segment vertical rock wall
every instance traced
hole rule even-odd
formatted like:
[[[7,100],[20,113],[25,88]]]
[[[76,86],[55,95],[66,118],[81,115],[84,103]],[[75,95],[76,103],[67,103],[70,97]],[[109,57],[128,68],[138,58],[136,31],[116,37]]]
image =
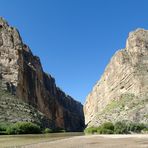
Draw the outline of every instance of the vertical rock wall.
[[[121,97],[122,99],[122,95],[127,94],[133,95],[136,97],[134,98],[139,97],[139,100],[143,98],[145,98],[145,104],[140,108],[146,108],[146,102],[148,94],[148,30],[139,29],[134,32],[130,32],[128,39],[127,38],[126,48],[116,52],[107,66],[101,78],[93,88],[93,89],[88,96],[85,103],[84,108],[85,120],[86,124],[88,124],[92,123],[92,125],[96,125],[109,120],[110,121],[114,121],[118,119],[119,115],[118,113],[114,116],[110,115],[110,117],[104,116],[106,115],[105,111],[108,105],[112,103],[110,107],[114,106],[112,102],[114,101],[114,105],[117,101],[119,104]],[[134,120],[129,117],[131,115],[126,111],[123,112],[127,115],[121,117],[123,118],[122,119],[130,120]],[[142,122],[142,117],[144,120],[144,116],[142,113],[140,118]],[[138,112],[136,111],[131,114],[132,117],[133,116]],[[145,116],[146,114],[147,116],[148,112],[146,109],[145,112]],[[120,108],[117,112],[121,112]]]
[[[56,86],[54,78],[51,77],[51,75],[44,73],[40,60],[37,56],[34,56],[28,46],[23,43],[18,31],[14,28],[9,26],[7,22],[2,18],[0,18],[0,69],[1,69],[0,73],[2,81],[2,89],[5,89],[12,93],[12,95],[16,95],[20,99],[28,103],[36,108],[40,111],[45,114],[46,117],[50,120],[51,124],[51,128],[62,128],[71,131],[79,131],[83,129],[84,125],[83,106],[72,98],[68,96]]]

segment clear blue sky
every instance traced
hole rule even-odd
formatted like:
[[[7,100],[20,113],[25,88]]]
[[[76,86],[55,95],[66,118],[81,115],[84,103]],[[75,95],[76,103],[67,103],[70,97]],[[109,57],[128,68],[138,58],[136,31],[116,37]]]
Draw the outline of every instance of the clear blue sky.
[[[114,52],[119,49],[124,48],[126,39],[129,32],[138,28],[143,28],[148,29],[148,0],[0,0],[0,15],[7,19],[10,24],[18,28],[25,43],[29,45],[35,55],[39,56],[43,65],[44,70],[54,76],[58,86],[60,86],[65,92],[83,103],[86,97],[91,90],[93,86],[100,77]]]

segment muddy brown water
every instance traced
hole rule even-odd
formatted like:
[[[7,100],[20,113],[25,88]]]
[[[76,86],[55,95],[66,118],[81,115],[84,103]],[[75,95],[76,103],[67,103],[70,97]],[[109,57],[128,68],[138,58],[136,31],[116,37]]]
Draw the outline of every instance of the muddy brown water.
[[[84,135],[84,133],[80,133],[74,132],[76,133],[58,133],[44,134],[40,134],[24,135],[0,135],[0,148],[6,148],[21,147],[25,145],[37,144],[38,143],[50,142],[62,139],[70,138],[73,137],[80,136]]]

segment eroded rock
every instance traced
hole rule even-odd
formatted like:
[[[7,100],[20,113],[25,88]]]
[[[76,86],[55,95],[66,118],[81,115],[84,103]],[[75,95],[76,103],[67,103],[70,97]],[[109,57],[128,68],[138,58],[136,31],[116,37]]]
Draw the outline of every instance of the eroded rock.
[[[43,70],[40,60],[37,56],[34,56],[28,46],[23,43],[18,31],[14,28],[9,26],[7,22],[2,18],[0,18],[0,74],[2,81],[2,89],[8,90],[12,95],[16,95],[20,99],[31,105],[36,108],[46,116],[52,123],[52,128],[62,128],[71,131],[79,131],[83,129],[84,125],[83,107],[80,102],[75,101],[72,97],[68,96],[61,90],[56,86],[54,78],[50,75],[45,73]]]
[[[148,30],[141,29],[137,29],[136,31],[130,33],[126,44],[126,48],[118,51],[115,54],[112,58],[110,62],[107,66],[101,78],[93,88],[93,89],[87,97],[84,107],[85,120],[86,124],[95,126],[107,121],[112,121],[112,122],[120,120],[127,120],[141,122],[148,122],[148,118],[147,117],[148,113],[148,109],[146,106],[148,103]],[[123,105],[125,108],[120,107],[120,100],[126,100]],[[136,104],[138,101],[137,107],[136,105],[130,106],[130,103]],[[110,108],[107,113],[108,105]],[[139,116],[136,118],[137,114]],[[128,104],[128,106],[125,105]]]

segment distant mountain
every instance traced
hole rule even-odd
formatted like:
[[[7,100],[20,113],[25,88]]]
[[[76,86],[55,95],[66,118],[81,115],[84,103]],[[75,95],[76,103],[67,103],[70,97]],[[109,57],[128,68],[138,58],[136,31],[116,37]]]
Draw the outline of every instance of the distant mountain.
[[[125,121],[139,122],[148,123],[148,30],[141,29],[137,29],[136,31],[130,33],[126,44],[126,48],[121,50],[117,51],[106,68],[104,73],[101,78],[96,84],[93,89],[87,97],[84,107],[85,121],[88,126],[97,126],[105,122],[109,121],[113,122],[126,120]]]
[[[82,104],[76,101],[71,97],[67,95],[61,90],[57,87],[55,83],[55,79],[50,75],[44,72],[40,61],[39,57],[33,55],[29,47],[25,44],[23,42],[17,29],[8,25],[8,23],[2,18],[0,18],[0,72],[1,92],[8,92],[9,97],[5,97],[5,95],[0,95],[0,101],[4,102],[3,109],[0,109],[0,114],[9,112],[7,115],[0,116],[0,121],[5,121],[5,118],[9,122],[13,122],[26,120],[28,121],[32,120],[34,121],[38,120],[45,126],[49,127],[53,129],[57,128],[61,128],[70,131],[79,131],[83,130],[84,126],[84,121],[83,108]],[[26,109],[27,105],[29,105],[29,108],[32,107],[31,111],[35,112],[31,114],[31,119],[27,111],[30,112],[30,109]],[[36,113],[36,116],[41,115],[47,120],[42,121],[40,118],[34,116]],[[24,106],[18,102],[22,102],[23,101],[27,104]],[[19,112],[14,116],[12,113],[13,109],[15,113]],[[23,117],[28,115],[29,116],[25,118]],[[26,110],[26,113],[23,111],[21,110]],[[7,108],[13,108],[10,110]]]

